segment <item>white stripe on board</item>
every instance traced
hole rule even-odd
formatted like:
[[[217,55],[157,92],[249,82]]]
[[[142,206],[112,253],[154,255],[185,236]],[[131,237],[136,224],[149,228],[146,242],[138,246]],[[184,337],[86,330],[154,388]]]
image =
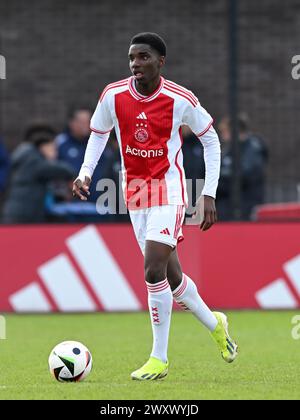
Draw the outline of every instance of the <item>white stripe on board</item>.
[[[65,254],[60,254],[39,267],[38,272],[49,292],[58,306],[59,310],[64,311],[95,311],[97,308],[91,297],[73,266]]]
[[[129,283],[123,274],[116,261],[98,232],[95,226],[88,226],[67,239],[67,245],[92,287],[95,293],[101,302],[105,310],[110,311],[120,311],[137,310],[141,309],[141,305],[133,291]]]
[[[294,287],[297,291],[300,296],[300,255],[298,255],[287,262],[283,264],[283,268],[290,280]]]
[[[255,297],[258,303],[262,308],[267,309],[273,309],[296,308],[298,305],[296,300],[290,291],[288,287],[283,279],[277,279],[277,280],[268,285],[256,292]]]
[[[19,312],[51,312],[52,310],[51,306],[41,288],[36,282],[33,282],[19,290],[13,294],[9,297],[9,301],[14,311]]]

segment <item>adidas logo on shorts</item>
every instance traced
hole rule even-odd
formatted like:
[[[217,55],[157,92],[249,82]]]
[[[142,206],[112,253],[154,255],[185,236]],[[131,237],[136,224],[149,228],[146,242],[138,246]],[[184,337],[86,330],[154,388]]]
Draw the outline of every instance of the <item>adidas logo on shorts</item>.
[[[160,234],[170,235],[170,233],[167,227],[165,230],[164,228],[161,232],[160,230]]]

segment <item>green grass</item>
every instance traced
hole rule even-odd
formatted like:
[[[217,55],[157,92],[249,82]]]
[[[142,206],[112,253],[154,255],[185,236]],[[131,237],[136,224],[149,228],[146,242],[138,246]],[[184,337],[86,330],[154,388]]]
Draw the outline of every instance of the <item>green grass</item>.
[[[292,340],[291,333],[293,312],[228,312],[232,335],[238,342],[241,351],[238,358],[232,365],[227,365],[221,358],[214,343],[206,331],[191,314],[181,312],[173,314],[170,338],[169,353],[170,366],[169,374],[164,380],[151,382],[139,382],[130,380],[130,373],[145,362],[151,348],[151,332],[148,313],[128,314],[53,315],[6,315],[7,340],[0,340],[0,399],[161,399],[300,399],[300,340]],[[58,343],[67,339],[82,341],[92,352],[94,364],[90,376],[81,383],[57,383],[49,373],[47,362],[50,351]]]

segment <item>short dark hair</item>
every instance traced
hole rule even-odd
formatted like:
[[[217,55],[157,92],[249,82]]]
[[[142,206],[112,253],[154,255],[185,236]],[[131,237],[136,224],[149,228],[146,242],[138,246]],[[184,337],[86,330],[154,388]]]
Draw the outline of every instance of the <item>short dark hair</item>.
[[[130,45],[137,44],[146,44],[150,46],[154,49],[162,56],[166,56],[166,44],[164,40],[158,34],[149,32],[143,32],[135,35],[131,40]]]
[[[92,108],[88,105],[85,104],[81,106],[77,105],[71,104],[68,109],[67,113],[67,117],[69,121],[73,119],[75,116],[77,112],[83,111],[87,111],[91,113],[91,114],[93,113]]]
[[[46,124],[36,124],[29,126],[25,132],[24,138],[26,142],[29,142],[33,144],[37,147],[41,146],[43,144],[53,142],[56,134],[56,133],[54,129],[50,126]]]
[[[237,114],[236,119],[238,130],[243,133],[245,133],[248,131],[249,127],[249,119],[248,114],[245,113],[245,112],[241,112]],[[231,120],[230,116],[227,115],[221,119],[220,123],[225,123],[230,129],[231,127]]]

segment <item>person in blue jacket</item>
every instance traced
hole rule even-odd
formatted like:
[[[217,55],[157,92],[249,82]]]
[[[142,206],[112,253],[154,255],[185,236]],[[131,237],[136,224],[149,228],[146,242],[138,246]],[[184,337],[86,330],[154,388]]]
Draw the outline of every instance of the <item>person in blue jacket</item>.
[[[59,134],[56,138],[56,143],[58,151],[58,159],[67,163],[72,167],[75,173],[79,173],[84,156],[86,147],[90,133],[90,121],[92,114],[91,110],[86,107],[79,107],[71,109],[69,116],[68,125],[65,131]],[[101,179],[106,177],[109,172],[109,157],[112,152],[108,147],[101,157],[100,161],[95,170],[93,179],[90,190],[89,201],[96,202],[100,194],[96,189],[97,182]]]

